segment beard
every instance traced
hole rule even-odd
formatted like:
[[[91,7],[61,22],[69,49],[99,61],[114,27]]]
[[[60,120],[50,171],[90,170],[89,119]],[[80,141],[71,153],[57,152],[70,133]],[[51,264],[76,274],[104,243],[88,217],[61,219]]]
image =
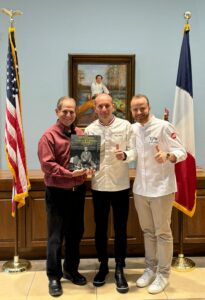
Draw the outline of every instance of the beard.
[[[149,113],[145,114],[135,117],[135,121],[141,124],[143,124],[147,123],[147,122],[149,119]]]

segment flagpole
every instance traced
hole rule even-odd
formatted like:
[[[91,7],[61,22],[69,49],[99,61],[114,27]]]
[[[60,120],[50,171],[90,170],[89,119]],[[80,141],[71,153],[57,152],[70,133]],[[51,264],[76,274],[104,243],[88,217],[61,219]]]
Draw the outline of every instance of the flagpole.
[[[178,213],[179,231],[179,252],[178,257],[172,259],[172,268],[176,270],[177,271],[191,271],[195,267],[195,263],[190,259],[185,257],[183,253],[183,245],[184,227],[183,225],[184,221],[184,214],[179,209]],[[191,17],[191,12],[187,11],[184,14],[184,19],[186,20],[186,24],[184,25],[184,29],[185,31],[189,30],[189,20]]]
[[[179,252],[178,257],[172,259],[172,268],[176,270],[177,271],[191,271],[195,267],[195,263],[190,259],[185,257],[183,253],[183,235],[184,231],[183,224],[184,217],[182,212],[180,211],[178,212],[179,230],[179,234],[180,232],[179,239]]]
[[[175,270],[180,271],[185,271],[192,269],[195,265],[195,264],[191,259],[184,257],[183,250],[183,236],[184,232],[183,223],[183,214],[180,210],[178,213],[178,221],[179,227],[178,225],[179,233],[179,253],[177,258],[173,258],[172,262],[172,266]],[[164,114],[164,120],[169,121],[169,110],[166,108],[165,107]]]
[[[13,260],[5,262],[2,267],[3,271],[9,273],[17,273],[25,271],[31,268],[31,264],[28,260],[20,259],[19,260],[18,247],[18,233],[19,229],[18,222],[18,209],[17,204],[14,200],[13,198],[15,186],[15,180],[13,176],[12,187],[12,200],[15,202],[11,204],[15,206],[15,211],[12,210],[15,216],[15,239],[14,256]],[[3,14],[4,13],[10,17],[10,28],[14,28],[14,16],[18,16],[23,14],[20,10],[16,10],[14,11],[3,8],[0,10]]]
[[[11,273],[17,273],[25,271],[31,268],[31,264],[30,261],[23,259],[19,259],[18,248],[18,209],[16,203],[15,205],[15,243],[14,252],[14,256],[13,260],[8,261],[3,264],[2,269],[4,272]]]

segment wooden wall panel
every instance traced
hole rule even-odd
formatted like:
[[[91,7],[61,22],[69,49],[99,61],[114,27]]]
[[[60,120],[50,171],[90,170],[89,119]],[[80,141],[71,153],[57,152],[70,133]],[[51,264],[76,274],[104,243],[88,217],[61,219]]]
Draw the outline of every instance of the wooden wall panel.
[[[18,211],[18,219],[19,247],[20,257],[29,259],[34,258],[46,258],[47,234],[47,221],[45,208],[44,195],[45,187],[43,181],[43,176],[41,170],[29,171],[31,185],[31,189],[29,196],[26,200],[26,205]],[[197,206],[195,214],[192,218],[183,215],[183,246],[185,254],[193,255],[200,255],[205,253],[205,172],[200,171],[197,175]],[[12,258],[14,253],[15,239],[15,220],[11,216],[11,177],[9,172],[0,170],[0,259],[5,259]],[[85,208],[85,230],[81,245],[81,257],[96,257],[96,253],[95,249],[94,240],[95,227],[93,215],[93,208],[90,187],[90,180],[86,181],[87,189]],[[127,231],[128,235],[128,256],[144,256],[144,251],[143,238],[133,200],[132,193],[130,191],[130,207]],[[174,250],[177,254],[180,248],[179,241],[180,232],[179,231],[179,211],[173,207],[172,220],[172,228],[174,239]],[[109,221],[109,228],[108,232],[109,240],[108,250],[110,256],[113,256],[113,246],[114,236],[112,214],[110,214]],[[130,172],[131,187],[134,179],[134,172]]]
[[[90,244],[94,245],[95,224],[94,221],[94,213],[93,208],[91,195],[90,195],[86,198],[85,205],[84,223],[85,225],[84,230],[83,241],[82,239],[82,244]]]
[[[24,247],[25,245],[25,209],[23,208],[17,210],[17,219],[13,217],[12,218],[11,209],[11,192],[8,192],[0,191],[0,247],[7,248],[7,247],[11,247],[14,249],[16,241],[16,228],[18,228],[18,247]],[[16,227],[16,222],[18,222],[18,223]]]
[[[46,247],[47,243],[47,219],[45,207],[44,192],[45,191],[31,191],[29,195],[29,200],[27,201],[28,205],[27,204],[26,225],[26,237],[27,247],[30,248],[42,247]]]
[[[199,196],[197,197],[196,206],[196,210],[194,216],[190,218],[191,217],[185,216],[183,218],[184,230],[184,234],[183,243],[205,243],[205,196]]]
[[[12,246],[15,238],[15,220],[11,215],[11,199],[0,198],[0,224],[1,222],[0,231],[0,240],[1,246]]]

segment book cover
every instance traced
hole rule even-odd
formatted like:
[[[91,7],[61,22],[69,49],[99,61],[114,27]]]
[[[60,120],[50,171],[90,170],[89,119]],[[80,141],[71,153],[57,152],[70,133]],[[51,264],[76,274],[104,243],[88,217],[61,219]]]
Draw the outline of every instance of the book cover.
[[[96,171],[99,170],[100,166],[100,153],[101,137],[98,135],[71,135],[71,156],[69,166],[69,170],[74,170],[84,168],[92,168],[96,170]]]

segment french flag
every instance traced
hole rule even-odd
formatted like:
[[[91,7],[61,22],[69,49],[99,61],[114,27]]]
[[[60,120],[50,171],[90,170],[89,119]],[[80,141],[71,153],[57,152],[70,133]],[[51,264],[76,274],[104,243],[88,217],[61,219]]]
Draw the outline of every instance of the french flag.
[[[175,95],[173,115],[173,122],[172,122],[176,129],[182,142],[186,149],[187,153],[187,159],[175,165],[175,171],[177,182],[178,191],[177,191],[174,203],[174,206],[189,216],[192,217],[195,211],[196,205],[196,172],[195,149],[194,119],[193,99],[192,78],[191,57],[189,41],[189,37],[190,25],[185,23],[184,28],[184,34],[181,49],[180,57],[179,61]]]

